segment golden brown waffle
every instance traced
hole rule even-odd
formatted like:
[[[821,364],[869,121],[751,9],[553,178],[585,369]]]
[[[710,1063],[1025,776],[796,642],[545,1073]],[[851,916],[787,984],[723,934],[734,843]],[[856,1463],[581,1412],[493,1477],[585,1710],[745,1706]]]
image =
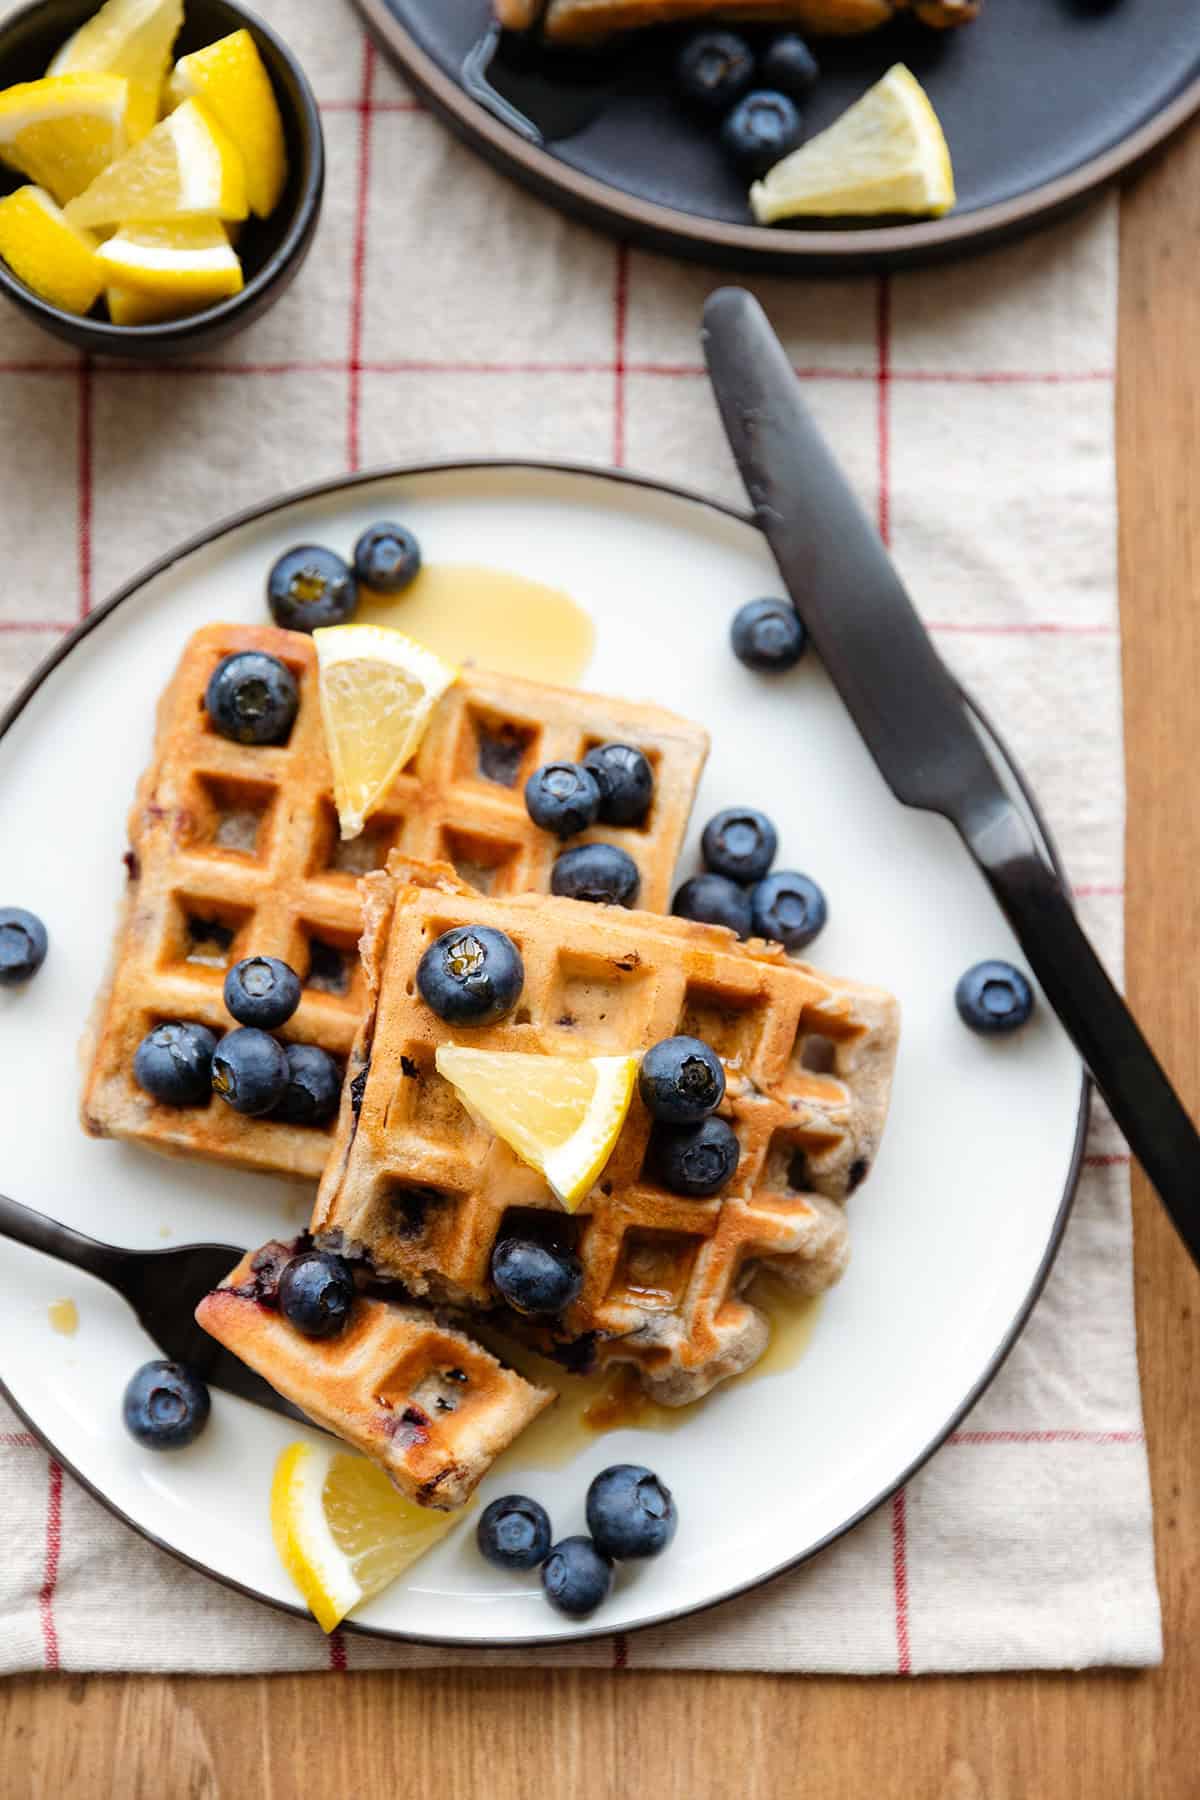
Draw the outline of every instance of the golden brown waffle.
[[[547,889],[560,841],[532,825],[522,800],[525,778],[543,761],[578,759],[591,745],[616,739],[638,745],[655,767],[655,796],[641,828],[597,828],[583,835],[625,846],[640,866],[643,905],[664,907],[709,742],[703,729],[660,709],[467,669],[438,705],[417,755],[359,838],[343,844],[339,838],[310,637],[267,628],[214,625],[195,633],[160,704],[154,759],[140,782],[129,824],[131,881],[111,988],[101,1004],[83,1104],[83,1124],[92,1135],[131,1138],[163,1151],[315,1179],[325,1165],[332,1130],[245,1118],[215,1098],[207,1107],[175,1108],[155,1103],[132,1079],[134,1053],[144,1033],[161,1020],[196,1020],[221,1033],[232,1026],[221,999],[225,968],[248,954],[281,957],[306,980],[301,1006],[282,1034],[289,1041],[319,1045],[344,1065],[366,999],[356,948],[362,922],[357,877],[383,864],[392,849],[451,862],[477,887],[499,893]],[[289,741],[284,747],[242,746],[213,731],[202,703],[209,677],[223,656],[247,649],[280,657],[298,676],[301,704]]]
[[[885,1121],[898,1038],[898,1006],[888,994],[817,973],[762,942],[743,946],[725,929],[560,899],[479,897],[453,875],[394,857],[388,873],[368,876],[364,965],[371,1003],[354,1049],[335,1142],[312,1221],[314,1234],[416,1293],[451,1305],[491,1308],[490,1257],[498,1236],[531,1223],[573,1243],[586,1269],[583,1293],[554,1328],[533,1338],[570,1363],[623,1362],[636,1365],[648,1390],[668,1404],[687,1403],[758,1358],[768,1338],[766,1318],[738,1297],[759,1264],[767,1264],[801,1293],[817,1292],[839,1278],[848,1255],[842,1201],[869,1173]],[[721,1055],[727,1074],[726,1115],[741,1141],[741,1165],[721,1197],[698,1201],[668,1193],[645,1168],[651,1121],[636,1098],[604,1175],[575,1218],[569,1218],[538,1176],[469,1116],[433,1065],[438,1044],[461,1040],[483,1049],[586,1055],[640,1052],[679,1032],[703,1039]],[[453,1032],[421,999],[413,982],[422,953],[446,929],[488,925],[509,933],[525,960],[525,987],[515,1012],[495,1026]]]
[[[399,1489],[421,1504],[446,1509],[463,1504],[503,1449],[555,1398],[553,1390],[536,1387],[458,1331],[439,1323],[429,1311],[360,1295],[345,1329],[335,1338],[316,1341],[296,1331],[277,1308],[277,1276],[298,1245],[275,1242],[247,1255],[221,1286],[201,1302],[195,1315],[202,1327],[311,1418],[381,1466]]]
[[[944,28],[969,21],[979,11],[977,0],[547,0],[494,0],[498,21],[512,30],[529,30],[540,21],[545,37],[553,43],[588,45],[619,33],[646,27],[700,20],[787,24],[818,35],[849,36],[871,32],[910,10],[926,24]]]

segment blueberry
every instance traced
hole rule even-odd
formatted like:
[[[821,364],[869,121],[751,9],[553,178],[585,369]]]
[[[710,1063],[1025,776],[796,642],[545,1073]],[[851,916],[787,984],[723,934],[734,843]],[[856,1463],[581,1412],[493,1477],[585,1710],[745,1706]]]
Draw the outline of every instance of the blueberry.
[[[162,1023],[151,1030],[141,1041],[134,1058],[134,1076],[140,1087],[158,1101],[175,1106],[204,1105],[211,1099],[213,1054],[218,1040],[213,1032],[197,1023]]]
[[[765,598],[748,602],[736,613],[731,630],[731,640],[734,653],[745,666],[757,672],[778,673],[791,669],[800,661],[806,651],[808,640],[806,629],[791,603],[780,599]]]
[[[677,89],[686,101],[706,111],[719,114],[727,109],[748,90],[754,77],[754,58],[748,44],[737,35],[723,31],[701,31],[690,37],[679,55],[676,67]]]
[[[614,1579],[613,1564],[597,1548],[589,1536],[577,1535],[562,1540],[552,1548],[542,1566],[541,1577],[546,1597],[555,1609],[573,1618],[587,1617],[596,1610],[609,1595]]]
[[[806,875],[792,871],[777,871],[768,875],[750,892],[754,934],[781,943],[790,951],[800,950],[813,941],[824,927],[828,917],[827,903],[822,889]]]
[[[283,1315],[295,1329],[311,1339],[327,1339],[341,1332],[348,1321],[356,1296],[354,1279],[348,1266],[339,1256],[311,1249],[293,1257],[284,1268],[278,1282],[278,1303]]]
[[[654,792],[653,770],[647,758],[640,750],[626,744],[610,742],[592,749],[585,754],[584,765],[593,775],[600,789],[599,819],[604,823],[624,827],[642,824],[649,810]]]
[[[690,1036],[678,1036],[656,1043],[644,1056],[639,1075],[639,1092],[644,1105],[656,1120],[678,1125],[698,1123],[719,1106],[725,1094],[726,1081],[723,1065],[712,1049],[700,1040]]]
[[[443,933],[423,955],[415,978],[423,1001],[442,1019],[451,1024],[481,1026],[491,1024],[513,1011],[524,987],[524,964],[517,946],[503,931],[483,926],[462,926]]]
[[[530,776],[525,788],[525,802],[530,818],[540,828],[565,838],[585,830],[593,824],[599,815],[601,796],[599,785],[592,771],[580,764],[560,763],[543,765]]]
[[[123,1402],[123,1419],[127,1430],[142,1447],[155,1450],[171,1450],[185,1447],[194,1441],[207,1423],[211,1407],[209,1390],[195,1374],[182,1364],[165,1360],[146,1362],[131,1378],[125,1390]]]
[[[206,688],[205,705],[215,730],[232,741],[249,745],[277,745],[287,741],[300,704],[296,679],[289,668],[275,656],[253,651],[232,654],[219,662]]]
[[[752,808],[727,808],[715,815],[705,827],[700,845],[706,869],[736,882],[747,883],[759,881],[766,875],[774,859],[778,845],[777,833],[771,821],[762,813]]]
[[[304,1044],[290,1044],[285,1047],[288,1070],[288,1082],[282,1099],[272,1113],[272,1117],[289,1124],[316,1126],[326,1123],[338,1110],[342,1083],[338,1065],[328,1053],[316,1046]]]
[[[551,1547],[552,1533],[549,1515],[538,1502],[522,1495],[507,1495],[492,1502],[486,1507],[478,1523],[476,1535],[479,1550],[487,1561],[505,1570],[522,1571],[533,1569],[543,1562]]]
[[[624,849],[603,843],[590,843],[565,851],[556,859],[551,876],[551,890],[553,894],[592,903],[631,906],[635,903],[640,887],[640,875],[636,864]]]
[[[724,1187],[736,1171],[740,1158],[740,1147],[734,1131],[723,1119],[711,1117],[693,1126],[656,1126],[651,1138],[650,1159],[664,1185],[672,1192],[691,1197],[709,1197]]]
[[[516,1237],[507,1237],[497,1242],[491,1256],[491,1278],[502,1298],[518,1313],[534,1316],[558,1315],[577,1298],[583,1286],[583,1267],[571,1250]]]
[[[794,33],[784,33],[774,39],[767,48],[760,65],[760,73],[764,86],[798,101],[803,100],[820,79],[820,69],[816,59],[803,38]]]
[[[749,938],[752,930],[751,904],[748,894],[734,882],[723,876],[711,874],[703,874],[685,881],[675,895],[672,910],[676,916],[732,929],[740,938]]]
[[[277,560],[269,574],[267,592],[272,617],[278,626],[303,633],[344,623],[354,614],[358,601],[357,583],[353,571],[339,555],[321,546],[306,545],[292,549]]]
[[[785,93],[760,90],[746,95],[726,118],[721,131],[721,142],[729,158],[747,179],[760,179],[803,141],[803,124],[795,103]]]
[[[247,1116],[260,1116],[273,1110],[285,1096],[289,1081],[289,1065],[283,1047],[272,1037],[257,1028],[240,1028],[224,1036],[214,1050],[212,1061],[212,1089],[236,1111]]]
[[[1007,962],[991,960],[976,964],[962,976],[956,988],[955,999],[960,1016],[971,1029],[984,1035],[995,1035],[1014,1031],[1028,1022],[1034,1007],[1034,996],[1030,983],[1022,972]]]
[[[393,523],[381,523],[365,531],[357,541],[354,553],[354,575],[361,585],[377,593],[396,594],[408,587],[419,572],[422,560],[420,546],[414,534],[403,526]]]
[[[20,985],[31,979],[44,962],[48,947],[47,931],[41,920],[34,914],[21,908],[0,907],[0,988]]]
[[[596,1545],[603,1555],[620,1561],[655,1557],[668,1547],[676,1532],[679,1519],[671,1491],[650,1469],[637,1465],[622,1464],[611,1466],[595,1477],[587,1490],[586,1523]]]
[[[292,1017],[300,1002],[302,989],[299,977],[284,961],[272,957],[252,957],[241,961],[230,969],[224,982],[224,1002],[231,1015],[239,1024],[269,1030],[279,1028]]]

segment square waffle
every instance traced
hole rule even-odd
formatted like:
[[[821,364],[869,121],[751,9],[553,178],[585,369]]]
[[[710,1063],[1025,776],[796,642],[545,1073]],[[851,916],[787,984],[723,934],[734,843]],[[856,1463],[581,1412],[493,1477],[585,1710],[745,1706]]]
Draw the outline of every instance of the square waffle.
[[[480,896],[452,874],[392,857],[389,872],[364,878],[368,922],[362,949],[370,1003],[353,1052],[332,1154],[320,1189],[311,1229],[322,1243],[368,1259],[377,1274],[441,1303],[483,1309],[497,1305],[488,1272],[494,1242],[513,1229],[545,1233],[574,1247],[586,1270],[582,1295],[552,1327],[533,1331],[533,1341],[573,1367],[620,1361],[636,1366],[648,1391],[666,1404],[685,1404],[756,1360],[767,1344],[768,1321],[739,1295],[759,1265],[768,1265],[800,1293],[817,1292],[839,1278],[848,1254],[842,1202],[871,1169],[885,1121],[898,1038],[898,1008],[885,992],[825,976],[761,942],[742,945],[725,929],[556,898]],[[646,1164],[651,1121],[636,1097],[603,1177],[574,1217],[567,1215],[540,1178],[468,1115],[434,1065],[436,1049],[456,1035],[420,998],[413,979],[423,952],[443,931],[472,924],[505,930],[522,951],[526,983],[515,1012],[497,1024],[459,1033],[477,1048],[579,1055],[634,1053],[681,1032],[709,1042],[725,1064],[728,1091],[721,1109],[740,1139],[740,1167],[721,1196],[706,1200],[679,1197],[659,1186]],[[529,1336],[528,1325],[506,1314],[507,1326]]]
[[[249,954],[281,957],[305,980],[303,998],[283,1037],[320,1046],[344,1066],[367,998],[356,949],[362,922],[357,880],[395,850],[450,862],[477,888],[499,894],[547,890],[560,841],[533,825],[523,803],[523,782],[545,760],[575,760],[596,743],[627,740],[643,750],[655,769],[655,796],[646,822],[637,828],[598,827],[583,836],[625,846],[640,867],[642,904],[667,906],[672,878],[709,742],[703,729],[660,709],[467,669],[439,703],[418,752],[360,838],[341,843],[320,713],[312,639],[270,627],[213,625],[194,634],[160,703],[156,745],[130,815],[129,890],[112,983],[100,1004],[83,1104],[84,1128],[94,1135],[130,1138],[167,1152],[315,1179],[324,1167],[333,1131],[240,1116],[220,1101],[187,1110],[156,1104],[132,1079],[133,1056],[144,1033],[163,1020],[195,1020],[221,1033],[231,1027],[221,999],[225,968]],[[288,743],[279,747],[239,746],[213,730],[203,704],[209,678],[223,656],[243,650],[267,651],[283,660],[298,677],[301,704]]]
[[[536,1387],[461,1333],[439,1322],[430,1312],[362,1295],[356,1300],[349,1322],[337,1337],[315,1342],[292,1327],[278,1309],[278,1277],[299,1245],[275,1242],[245,1257],[224,1283],[201,1302],[195,1315],[202,1327],[315,1421],[380,1465],[399,1489],[420,1504],[445,1509],[463,1504],[495,1459],[555,1397],[553,1390]]]

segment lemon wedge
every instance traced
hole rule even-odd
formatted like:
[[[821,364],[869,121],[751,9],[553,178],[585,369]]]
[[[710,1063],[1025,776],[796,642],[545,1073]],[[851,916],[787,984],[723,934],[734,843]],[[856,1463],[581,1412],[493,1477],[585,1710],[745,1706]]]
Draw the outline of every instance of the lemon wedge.
[[[86,226],[161,222],[199,214],[225,219],[243,219],[248,212],[242,156],[222,129],[197,101],[187,101],[158,125],[139,143],[104,170],[67,210],[72,222]]]
[[[49,66],[49,76],[81,72],[101,72],[123,77],[130,83],[126,120],[128,140],[131,145],[147,135],[158,119],[161,88],[170,64],[172,47],[183,22],[183,0],[109,0],[66,41]]]
[[[288,175],[283,123],[272,85],[251,33],[244,28],[178,60],[167,88],[166,103],[173,106],[191,97],[200,98],[240,150],[245,162],[247,190],[251,210],[262,218],[270,215],[279,201]]]
[[[318,658],[320,704],[334,781],[335,798],[343,840],[359,835],[370,812],[382,801],[395,779],[419,747],[436,702],[458,677],[458,669],[399,631],[372,625],[347,625],[315,630],[312,635]]]
[[[50,195],[37,186],[25,186],[0,200],[0,254],[16,276],[43,299],[65,311],[82,316],[89,312],[106,281],[96,254],[98,240],[92,234],[72,226]]]
[[[101,245],[96,257],[107,284],[152,296],[168,304],[157,316],[182,316],[241,291],[243,283],[242,267],[221,222],[214,219],[183,219],[170,223],[127,226]]]
[[[897,214],[945,214],[954,204],[956,195],[950,154],[940,122],[922,86],[903,64],[896,64],[836,122],[778,163],[751,191],[751,205],[757,222],[767,224],[792,217]]]
[[[129,88],[123,78],[106,74],[68,74],[16,85],[0,92],[0,157],[47,191],[61,206],[84,191],[126,147],[126,112]]]
[[[612,1153],[628,1113],[640,1061],[636,1055],[580,1059],[515,1052],[493,1052],[445,1044],[436,1050],[436,1070],[453,1085],[470,1114],[504,1141],[525,1162],[540,1172],[567,1210],[574,1212],[599,1178]]]
[[[399,1493],[381,1469],[356,1454],[298,1440],[281,1453],[272,1479],[271,1528],[279,1556],[320,1626],[330,1633],[353,1608],[380,1593],[444,1536],[471,1510],[469,1506],[449,1512],[436,1512],[420,1506]]]

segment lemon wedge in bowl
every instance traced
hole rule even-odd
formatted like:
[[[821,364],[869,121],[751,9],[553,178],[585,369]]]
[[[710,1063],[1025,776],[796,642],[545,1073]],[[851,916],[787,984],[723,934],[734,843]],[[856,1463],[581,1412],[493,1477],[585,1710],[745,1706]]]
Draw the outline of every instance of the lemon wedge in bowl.
[[[188,101],[156,126],[146,137],[109,165],[67,208],[68,216],[76,225],[93,227],[167,221],[198,214],[233,220],[247,217],[245,170],[240,152],[210,114],[197,101]],[[64,81],[89,78],[62,77]]]
[[[179,104],[189,98],[200,98],[238,147],[245,161],[248,196],[252,211],[263,218],[269,215],[279,201],[288,175],[283,122],[272,85],[251,33],[244,28],[178,60],[166,91],[167,105]]]
[[[243,269],[221,222],[215,219],[182,219],[170,223],[130,225],[102,243],[96,257],[108,285],[140,291],[169,303],[168,311],[179,317],[242,291]]]
[[[0,255],[19,279],[41,298],[60,309],[83,317],[90,311],[107,279],[96,255],[98,240],[90,233],[72,226],[50,195],[37,186],[25,186],[0,200]]]
[[[468,1506],[444,1513],[420,1506],[399,1493],[382,1470],[361,1456],[329,1446],[297,1441],[281,1453],[274,1473],[271,1496],[271,1528],[279,1556],[323,1631],[331,1632],[352,1609],[383,1591],[441,1539],[472,1509]]]
[[[392,783],[418,749],[436,703],[458,677],[458,669],[402,633],[379,625],[345,625],[317,629],[312,635],[318,659],[320,702],[342,839],[358,837],[370,812],[384,799]]]
[[[953,207],[956,197],[951,159],[942,127],[924,89],[904,64],[896,64],[835,123],[788,155],[751,189],[751,207],[759,224],[768,224],[793,217],[900,214],[941,215]]]
[[[50,63],[49,76],[82,72],[108,73],[128,79],[130,89],[127,114],[128,141],[132,144],[145,137],[158,120],[160,93],[170,64],[172,47],[183,22],[183,0],[109,0],[68,39]]]
[[[129,92],[126,80],[110,74],[67,74],[16,85],[0,92],[0,158],[49,192],[60,206],[81,194],[127,146],[126,114]]]
[[[581,1059],[516,1052],[485,1051],[466,1046],[441,1045],[436,1052],[436,1071],[452,1084],[469,1113],[508,1144],[521,1159],[541,1173],[566,1210],[574,1212],[593,1187],[610,1158],[628,1113],[640,1062],[636,1055]]]

